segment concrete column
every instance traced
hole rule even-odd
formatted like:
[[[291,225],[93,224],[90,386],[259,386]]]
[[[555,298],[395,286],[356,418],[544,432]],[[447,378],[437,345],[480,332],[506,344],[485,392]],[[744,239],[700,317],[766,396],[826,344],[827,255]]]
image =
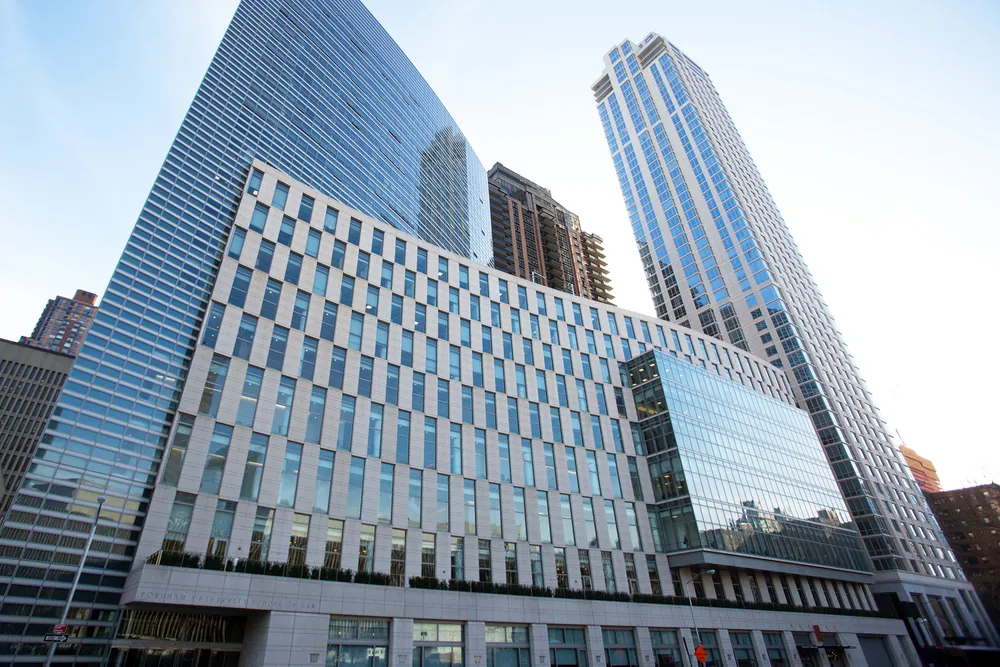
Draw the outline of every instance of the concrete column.
[[[732,578],[731,571],[727,570],[720,574],[723,584],[724,591],[727,600],[736,601],[736,596],[734,586],[739,584]]]
[[[587,651],[590,658],[590,667],[605,667],[605,660],[603,638],[601,626],[586,626],[585,631],[585,638]]]
[[[388,663],[397,666],[407,666],[411,664],[413,647],[413,619],[403,618],[392,618],[390,626],[390,642]]]
[[[885,638],[891,658],[895,665],[910,667],[919,667],[922,663],[912,642],[907,635],[899,636],[890,635]]]
[[[790,667],[803,667],[802,662],[797,650],[793,634],[789,631],[782,631],[782,637],[786,654],[787,655]],[[794,588],[792,586],[793,595],[795,595]]]
[[[932,632],[932,643],[943,645],[945,644],[945,634],[925,595],[917,593],[913,596],[921,610],[923,616],[927,621]]]
[[[727,630],[720,628],[715,630],[718,641],[718,648],[721,655],[722,663],[727,667],[735,667],[736,664],[731,641]],[[749,576],[754,576],[751,572]]]
[[[470,665],[486,665],[486,641],[485,630],[486,624],[483,622],[469,622],[466,624],[465,653],[465,664]]]
[[[547,625],[543,624],[532,624],[529,628],[531,652],[530,662],[533,667],[544,667],[549,664],[549,653],[548,632]]]
[[[990,638],[993,646],[1000,646],[1000,636],[997,632],[978,595],[975,591],[967,591],[964,597],[969,604],[973,613],[979,620],[980,628],[985,637]]]
[[[686,667],[697,667],[700,663],[693,657],[693,652],[698,643],[693,638],[693,629],[681,627],[678,631],[681,646],[680,646],[683,656],[683,665]]]
[[[857,635],[852,633],[838,633],[839,643],[851,647],[844,651],[848,667],[868,667],[868,663],[865,655],[862,649]]]
[[[916,619],[910,618],[905,621],[917,636],[920,644],[926,646],[936,644],[929,630],[924,626],[928,625],[924,622],[919,622],[924,619]]]
[[[956,636],[965,636],[969,639],[967,632],[963,631],[963,626],[956,617],[947,598],[943,596],[941,598],[941,606]]]
[[[640,666],[645,665],[652,665],[653,661],[653,652],[649,629],[646,627],[635,627],[635,633],[637,657]]]
[[[955,597],[950,599],[954,604],[954,608],[957,608],[958,613],[961,617],[963,624],[970,634],[974,636],[981,635],[980,629],[977,626],[967,608],[964,600],[960,594]]]
[[[757,663],[762,667],[767,667],[770,663],[763,634],[760,630],[754,630],[751,632],[754,651],[757,656]]]
[[[818,601],[814,599],[812,591],[808,585],[804,582],[804,577],[800,577],[799,580],[801,582],[801,588],[802,592],[806,597],[804,602],[805,606],[814,607],[820,606],[819,605]]]

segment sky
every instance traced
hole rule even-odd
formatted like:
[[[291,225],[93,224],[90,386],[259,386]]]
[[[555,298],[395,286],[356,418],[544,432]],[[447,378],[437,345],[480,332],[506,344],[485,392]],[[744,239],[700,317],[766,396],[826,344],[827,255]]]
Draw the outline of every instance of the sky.
[[[1000,280],[995,253],[1000,244],[1000,218],[993,207],[1000,140],[1000,3],[971,0],[952,3],[846,0],[834,3],[771,0],[767,3],[634,0],[624,5],[586,0],[482,2],[478,0],[368,0],[367,4],[442,99],[487,168],[497,160],[551,190],[556,199],[580,216],[583,227],[603,236],[617,305],[652,314],[652,305],[589,86],[601,75],[603,54],[625,38],[640,40],[652,30],[671,40],[710,74],[810,267],[884,418],[906,443],[935,462],[946,489],[1000,479],[1000,439],[989,423],[1000,402],[1000,356],[990,334],[1000,329]],[[102,0],[96,3],[0,1],[0,276],[0,338],[14,339],[29,334],[47,299],[80,289],[103,292],[142,204],[235,7],[235,0]]]

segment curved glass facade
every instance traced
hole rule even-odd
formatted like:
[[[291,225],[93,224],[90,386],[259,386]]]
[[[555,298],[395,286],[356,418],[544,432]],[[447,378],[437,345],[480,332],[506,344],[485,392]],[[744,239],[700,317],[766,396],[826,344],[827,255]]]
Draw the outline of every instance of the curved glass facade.
[[[650,510],[651,519],[657,523],[665,552],[708,549],[864,571],[871,569],[858,534],[825,459],[807,414],[796,408],[695,367],[655,349],[627,363],[657,507]]]

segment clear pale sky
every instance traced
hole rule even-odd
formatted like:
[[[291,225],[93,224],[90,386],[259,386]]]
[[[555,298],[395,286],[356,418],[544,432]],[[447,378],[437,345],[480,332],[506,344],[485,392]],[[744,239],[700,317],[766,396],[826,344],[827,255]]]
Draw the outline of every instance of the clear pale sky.
[[[1000,478],[1000,449],[992,412],[1000,407],[1000,359],[994,335],[1000,328],[1000,276],[995,255],[1000,243],[995,157],[1000,149],[1000,4],[986,0],[958,2],[690,2],[642,0],[620,5],[586,0],[481,2],[473,0],[368,0],[367,4],[449,108],[487,168],[497,160],[546,187],[605,240],[618,305],[652,314],[652,306],[589,87],[600,76],[602,54],[624,38],[638,40],[653,30],[673,41],[712,76],[827,300],[884,417],[906,443],[934,460],[947,489]],[[0,338],[28,335],[47,298],[81,288],[102,293],[161,163],[235,7],[235,0],[186,0],[73,2],[0,0]]]

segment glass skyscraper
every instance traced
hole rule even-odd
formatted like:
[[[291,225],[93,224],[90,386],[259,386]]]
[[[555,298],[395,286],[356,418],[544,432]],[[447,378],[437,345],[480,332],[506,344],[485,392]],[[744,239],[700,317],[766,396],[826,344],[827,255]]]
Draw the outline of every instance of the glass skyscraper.
[[[255,158],[317,186],[362,211],[450,251],[485,263],[492,255],[485,171],[443,105],[407,58],[359,0],[244,0],[239,6],[172,145],[112,277],[100,309],[0,535],[0,571],[8,584],[3,601],[17,600],[18,613],[4,622],[3,636],[14,642],[51,631],[51,622],[29,623],[27,616],[45,617],[64,602],[101,494],[108,496],[71,618],[93,639],[111,634],[117,604],[147,512],[152,488],[177,407],[237,204],[246,188],[250,161]]]
[[[605,70],[592,88],[658,317],[703,331],[766,359],[786,372],[794,386],[798,406],[808,412],[877,572],[875,591],[887,594],[887,601],[928,606],[927,596],[953,597],[969,589],[955,559],[881,418],[809,270],[707,73],[666,39],[652,32],[639,43],[624,41],[604,55]],[[910,588],[902,581],[919,581],[922,588]]]

